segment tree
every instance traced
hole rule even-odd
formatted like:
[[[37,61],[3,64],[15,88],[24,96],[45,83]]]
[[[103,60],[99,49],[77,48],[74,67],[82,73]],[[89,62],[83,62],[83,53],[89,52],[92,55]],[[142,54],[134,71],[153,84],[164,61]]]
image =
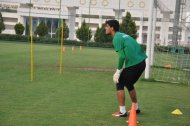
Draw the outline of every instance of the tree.
[[[105,24],[103,24],[101,28],[98,27],[94,36],[94,40],[97,42],[108,43],[106,42],[111,42],[112,41],[112,37],[106,34],[105,31]]]
[[[137,38],[137,33],[136,24],[134,20],[132,18],[130,12],[127,12],[126,15],[126,17],[124,17],[120,26],[120,31],[126,33],[135,39]]]
[[[65,39],[69,37],[69,29],[66,23],[65,22],[64,20],[64,27],[63,31],[64,35],[63,35]],[[57,28],[56,33],[56,37],[60,37],[61,39],[62,31],[62,27],[58,27],[60,28]]]
[[[43,37],[48,34],[48,27],[45,23],[43,19],[37,27],[34,33],[37,35],[40,35],[38,36]]]
[[[25,29],[23,25],[23,23],[22,25],[19,21],[19,23],[15,24],[14,29],[15,29],[15,33],[18,35],[22,35]]]
[[[5,27],[3,18],[1,12],[0,13],[0,35],[4,29],[5,31]]]
[[[77,29],[76,34],[78,39],[85,42],[89,41],[91,39],[92,35],[91,29],[89,27],[85,22],[85,20],[84,20],[80,28]]]

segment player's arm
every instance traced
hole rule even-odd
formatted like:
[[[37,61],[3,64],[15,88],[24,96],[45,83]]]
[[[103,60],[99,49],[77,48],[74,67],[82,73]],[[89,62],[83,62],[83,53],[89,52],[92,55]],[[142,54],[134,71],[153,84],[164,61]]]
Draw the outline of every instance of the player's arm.
[[[122,41],[118,38],[116,37],[113,41],[114,50],[117,52],[118,56],[118,65],[116,71],[113,76],[113,81],[117,84],[119,81],[120,74],[122,70],[125,59],[125,55],[124,54]]]
[[[121,73],[125,59],[124,51],[123,50],[119,50],[118,52],[117,50],[118,58],[118,66],[116,71],[114,75],[113,76],[113,81],[117,84],[119,81],[119,77]]]
[[[123,65],[125,61],[125,57],[124,50],[122,49],[117,52],[118,56],[118,64],[117,69],[119,69],[119,70],[123,68]]]

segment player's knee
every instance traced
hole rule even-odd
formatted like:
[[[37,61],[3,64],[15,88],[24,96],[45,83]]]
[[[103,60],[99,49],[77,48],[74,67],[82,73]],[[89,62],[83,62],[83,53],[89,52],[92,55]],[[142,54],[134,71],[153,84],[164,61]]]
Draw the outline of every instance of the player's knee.
[[[126,85],[127,89],[129,92],[133,90],[134,88],[134,86],[132,85],[127,85],[127,87]]]
[[[119,84],[116,84],[116,88],[117,92],[119,90],[124,90],[124,85],[120,84],[122,83],[117,83]]]

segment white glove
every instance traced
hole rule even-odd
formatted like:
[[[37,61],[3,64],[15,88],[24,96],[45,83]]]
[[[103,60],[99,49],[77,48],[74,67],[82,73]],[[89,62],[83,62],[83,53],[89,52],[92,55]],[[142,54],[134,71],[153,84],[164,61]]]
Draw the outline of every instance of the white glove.
[[[120,77],[121,70],[117,69],[113,76],[113,80],[115,84],[116,82],[116,85],[119,81],[119,77]]]

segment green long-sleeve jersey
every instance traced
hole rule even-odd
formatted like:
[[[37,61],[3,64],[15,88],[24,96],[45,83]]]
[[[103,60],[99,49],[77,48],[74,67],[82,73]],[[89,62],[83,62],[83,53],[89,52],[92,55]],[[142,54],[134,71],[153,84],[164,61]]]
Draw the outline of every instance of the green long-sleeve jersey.
[[[141,46],[137,43],[135,39],[134,39],[130,36],[124,33],[118,32],[116,32],[113,39],[112,43],[114,47],[114,50],[117,52],[119,60],[118,58],[118,69],[124,68],[123,67],[125,61],[125,65],[124,67],[126,68],[137,64],[141,62],[147,58],[147,57],[144,51]]]

